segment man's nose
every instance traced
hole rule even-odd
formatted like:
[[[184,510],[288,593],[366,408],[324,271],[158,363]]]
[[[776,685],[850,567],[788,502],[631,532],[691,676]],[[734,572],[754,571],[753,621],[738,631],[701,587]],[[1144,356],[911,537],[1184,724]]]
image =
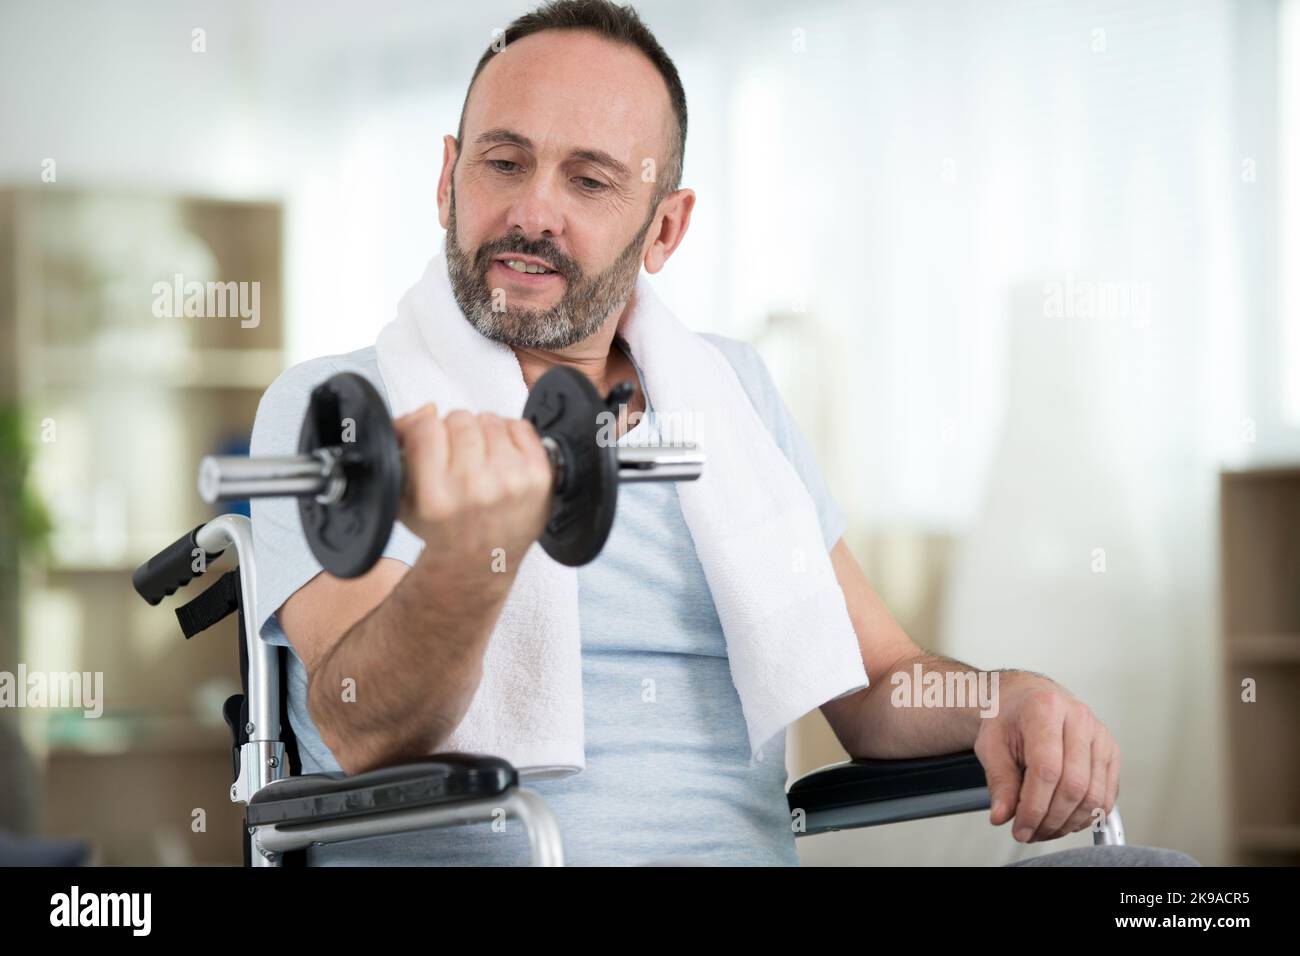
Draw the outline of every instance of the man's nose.
[[[563,221],[559,195],[549,175],[534,174],[515,196],[507,212],[507,231],[521,231],[526,240],[557,237],[563,232]]]

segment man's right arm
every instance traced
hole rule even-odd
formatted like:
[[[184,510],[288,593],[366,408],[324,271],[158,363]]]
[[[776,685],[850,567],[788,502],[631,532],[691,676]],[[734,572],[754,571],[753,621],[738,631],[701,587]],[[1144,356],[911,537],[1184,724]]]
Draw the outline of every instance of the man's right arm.
[[[344,580],[321,572],[284,602],[279,611],[280,626],[309,673],[308,710],[322,738],[343,770],[353,773],[433,753],[445,743],[467,712],[480,682],[485,649],[525,555],[544,529],[550,509],[553,479],[550,461],[534,426],[525,420],[455,409],[443,419],[430,403],[393,422],[404,460],[398,519],[426,544],[412,566],[386,558],[360,578]]]
[[[280,624],[309,675],[308,710],[322,738],[344,771],[354,773],[427,755],[440,749],[466,713],[480,681],[483,655],[515,574],[472,574],[463,564],[457,568],[426,547],[413,567],[386,557],[363,577],[346,581],[322,572],[291,596],[279,611]]]

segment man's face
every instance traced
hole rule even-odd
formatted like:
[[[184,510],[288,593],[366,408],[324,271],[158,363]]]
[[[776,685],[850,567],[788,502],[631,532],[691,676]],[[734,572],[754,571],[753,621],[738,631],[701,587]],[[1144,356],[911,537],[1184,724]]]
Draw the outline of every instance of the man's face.
[[[526,37],[496,56],[480,74],[467,105],[463,136],[449,188],[445,245],[451,283],[462,312],[482,335],[515,347],[560,350],[590,337],[626,304],[638,276],[656,211],[652,204],[656,183],[641,176],[646,159],[663,169],[672,110],[662,77],[639,51],[576,31],[549,31]],[[547,274],[526,274],[507,264],[515,255],[543,262]]]

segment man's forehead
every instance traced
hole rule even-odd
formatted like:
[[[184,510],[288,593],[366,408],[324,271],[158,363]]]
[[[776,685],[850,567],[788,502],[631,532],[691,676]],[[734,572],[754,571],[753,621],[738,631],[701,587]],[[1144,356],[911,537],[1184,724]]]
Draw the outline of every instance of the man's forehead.
[[[641,159],[658,154],[670,109],[666,85],[653,64],[637,48],[614,43],[581,31],[543,31],[512,43],[486,65],[475,82],[466,111],[464,147],[472,147],[477,137],[489,130],[509,129],[529,139],[538,150],[598,149],[639,166]]]

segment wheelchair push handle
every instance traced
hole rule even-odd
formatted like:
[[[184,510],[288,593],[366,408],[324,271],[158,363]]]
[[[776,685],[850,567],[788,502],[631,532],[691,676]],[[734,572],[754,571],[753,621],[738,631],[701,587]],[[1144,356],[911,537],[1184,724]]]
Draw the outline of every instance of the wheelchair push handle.
[[[151,605],[157,605],[163,599],[205,572],[209,563],[224,552],[209,553],[197,545],[197,533],[206,525],[200,524],[137,568],[133,574],[132,580],[136,591]]]

